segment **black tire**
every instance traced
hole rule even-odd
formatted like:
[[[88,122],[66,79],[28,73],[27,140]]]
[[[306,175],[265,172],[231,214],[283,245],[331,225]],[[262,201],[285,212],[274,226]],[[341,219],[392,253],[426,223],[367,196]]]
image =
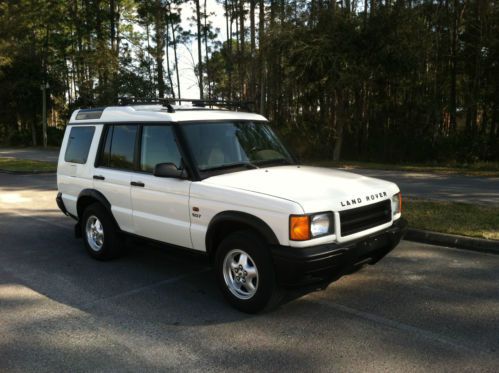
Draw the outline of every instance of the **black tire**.
[[[123,250],[123,240],[117,227],[113,219],[105,208],[100,203],[94,203],[85,208],[82,217],[81,223],[82,235],[85,247],[90,256],[99,260],[109,260],[117,257],[121,255]],[[92,246],[91,238],[87,234],[87,224],[89,219],[97,218],[101,225],[103,232],[103,243],[101,247]]]
[[[242,312],[249,313],[257,313],[265,309],[270,309],[276,306],[279,302],[280,292],[277,286],[272,262],[269,250],[267,244],[256,234],[250,231],[239,231],[231,234],[224,239],[220,244],[217,249],[215,257],[215,269],[218,284],[224,296],[231,305]],[[257,274],[258,285],[254,294],[249,299],[242,299],[234,294],[230,289],[231,287],[226,279],[224,275],[224,268],[226,256],[235,250],[241,250],[249,255],[250,262],[257,268]]]

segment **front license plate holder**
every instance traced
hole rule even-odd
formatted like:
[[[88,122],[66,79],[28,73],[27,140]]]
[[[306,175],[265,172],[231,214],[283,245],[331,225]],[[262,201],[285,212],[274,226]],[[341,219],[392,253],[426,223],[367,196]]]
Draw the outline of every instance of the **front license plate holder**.
[[[365,256],[365,255],[384,247],[388,244],[388,238],[384,235],[379,235],[381,236],[372,237],[360,243],[360,247],[358,252],[359,256]]]

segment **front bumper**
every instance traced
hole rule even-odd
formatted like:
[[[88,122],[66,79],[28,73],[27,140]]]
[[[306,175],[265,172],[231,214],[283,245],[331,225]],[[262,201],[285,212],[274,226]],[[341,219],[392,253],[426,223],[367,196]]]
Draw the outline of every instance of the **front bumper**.
[[[330,281],[354,270],[361,265],[365,263],[373,264],[381,259],[396,247],[406,232],[408,225],[406,219],[400,218],[393,223],[391,227],[354,241],[340,244],[336,243],[300,248],[284,246],[275,246],[271,249],[278,282],[282,285],[289,286],[308,284],[312,283]]]

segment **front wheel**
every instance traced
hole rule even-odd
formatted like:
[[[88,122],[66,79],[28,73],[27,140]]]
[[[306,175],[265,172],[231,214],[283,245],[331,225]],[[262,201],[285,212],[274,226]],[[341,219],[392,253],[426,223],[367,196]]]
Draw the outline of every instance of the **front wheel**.
[[[235,308],[248,313],[256,313],[271,305],[277,296],[277,288],[271,258],[266,244],[255,234],[250,231],[242,231],[233,233],[223,240],[217,250],[215,259],[217,278],[221,290],[225,297]]]

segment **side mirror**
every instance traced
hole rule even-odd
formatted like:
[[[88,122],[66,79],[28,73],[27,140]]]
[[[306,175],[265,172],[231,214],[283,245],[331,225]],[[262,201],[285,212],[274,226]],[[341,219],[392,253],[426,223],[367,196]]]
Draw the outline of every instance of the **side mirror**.
[[[177,178],[181,179],[185,178],[185,174],[183,170],[178,169],[175,164],[171,163],[160,163],[155,166],[153,175],[157,177],[172,178]]]

